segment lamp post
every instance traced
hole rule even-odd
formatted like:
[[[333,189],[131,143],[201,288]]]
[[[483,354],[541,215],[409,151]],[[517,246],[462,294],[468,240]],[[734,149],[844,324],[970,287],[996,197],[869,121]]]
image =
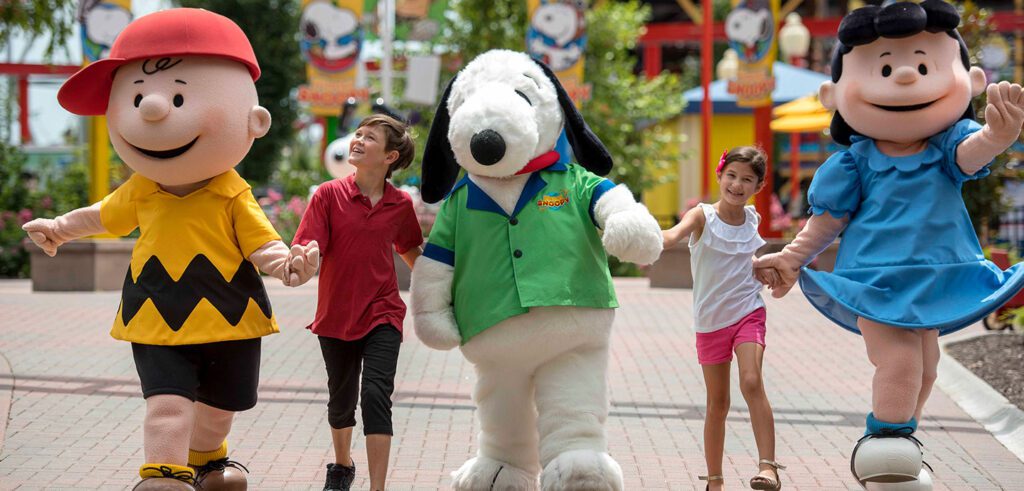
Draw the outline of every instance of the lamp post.
[[[800,15],[794,12],[786,15],[785,24],[779,31],[779,46],[783,55],[791,65],[802,66],[810,48],[811,38],[808,28],[803,25]],[[799,132],[792,132],[790,138],[790,211],[796,210],[800,199],[800,150],[801,138]]]
[[[785,21],[785,25],[779,30],[779,47],[785,59],[791,64],[797,66],[802,66],[803,62],[809,51],[811,40],[811,36],[809,30],[802,22],[801,16],[798,13],[794,12],[787,15]]]
[[[729,48],[723,54],[723,56],[716,66],[716,77],[720,80],[734,80],[737,76],[739,64],[739,59],[737,54],[733,49]]]

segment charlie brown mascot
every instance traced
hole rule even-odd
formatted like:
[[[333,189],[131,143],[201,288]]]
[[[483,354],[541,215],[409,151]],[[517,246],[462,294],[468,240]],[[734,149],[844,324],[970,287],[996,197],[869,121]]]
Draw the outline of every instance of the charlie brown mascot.
[[[78,115],[107,115],[111,144],[135,175],[100,202],[51,219],[37,219],[23,225],[32,240],[52,257],[61,244],[79,237],[102,233],[126,235],[138,227],[140,234],[135,246],[111,336],[130,342],[146,403],[144,430],[145,461],[135,490],[184,490],[247,489],[243,466],[228,459],[227,438],[235,412],[253,408],[257,399],[261,337],[279,331],[257,269],[294,287],[313,276],[320,260],[316,243],[288,250],[256,202],[249,186],[234,169],[250,149],[253,140],[266,134],[271,123],[270,112],[259,106],[254,83],[261,74],[252,47],[241,29],[228,18],[204,10],[181,8],[146,15],[128,25],[113,44],[109,57],[82,68],[62,86],[57,96],[62,107]]]
[[[836,324],[863,337],[868,360],[874,365],[871,412],[865,418],[866,431],[852,451],[851,470],[858,483],[869,489],[931,489],[931,477],[923,465],[921,443],[914,435],[936,376],[939,355],[938,336],[964,328],[995,310],[1024,287],[1024,269],[1016,267],[1003,271],[985,259],[961,196],[963,182],[987,176],[989,163],[1019,138],[1024,120],[1024,96],[1020,85],[1006,82],[987,85],[983,70],[971,66],[967,48],[957,29],[960,18],[954,6],[939,0],[926,0],[920,3],[900,2],[883,7],[869,6],[854,10],[841,21],[830,81],[819,90],[823,105],[836,111],[831,124],[833,139],[850,147],[831,156],[816,173],[807,197],[813,214],[806,226],[781,253],[760,257],[755,267],[776,267],[784,281],[772,286],[776,297],[784,295],[797,280],[811,304]],[[803,268],[844,230],[833,273]],[[971,99],[988,90],[984,127],[975,121]]]

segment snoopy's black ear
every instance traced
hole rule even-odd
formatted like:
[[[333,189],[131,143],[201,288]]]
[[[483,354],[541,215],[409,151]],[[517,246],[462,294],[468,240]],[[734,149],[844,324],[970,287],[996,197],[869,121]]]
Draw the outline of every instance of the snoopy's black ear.
[[[593,133],[551,69],[544,63],[534,59],[555,87],[558,100],[565,117],[565,130],[577,162],[589,171],[602,176],[607,175],[611,170],[613,164],[612,158],[607,149],[597,136]]]
[[[423,153],[421,169],[422,188],[421,193],[422,199],[428,203],[436,203],[445,197],[451,189],[455,182],[460,170],[447,137],[450,121],[447,103],[456,77],[452,78],[444,91],[434,116],[426,144]]]

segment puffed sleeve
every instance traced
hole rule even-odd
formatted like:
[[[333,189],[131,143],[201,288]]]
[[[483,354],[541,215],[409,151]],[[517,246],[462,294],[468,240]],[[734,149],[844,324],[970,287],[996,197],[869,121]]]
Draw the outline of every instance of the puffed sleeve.
[[[835,218],[842,218],[848,215],[852,217],[858,210],[861,200],[861,187],[860,176],[854,156],[850,151],[841,151],[834,154],[816,171],[808,191],[808,201],[813,215],[820,215],[827,211]]]
[[[962,171],[957,162],[957,148],[961,142],[983,127],[977,122],[969,119],[959,121],[947,130],[932,137],[929,142],[940,149],[943,155],[942,162],[943,169],[955,182],[959,183],[982,178],[990,174],[990,162],[973,174],[967,174]]]

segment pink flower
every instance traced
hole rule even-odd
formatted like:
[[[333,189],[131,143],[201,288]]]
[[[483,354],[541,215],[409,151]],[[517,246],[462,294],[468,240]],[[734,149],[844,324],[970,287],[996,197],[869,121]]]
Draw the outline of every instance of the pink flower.
[[[268,189],[267,194],[267,198],[272,201],[276,202],[277,201],[281,201],[283,198],[282,194],[279,193],[273,189]]]
[[[293,213],[301,216],[304,212],[306,204],[301,198],[297,196],[293,196],[291,200],[287,203],[287,209]]]
[[[18,218],[21,225],[23,225],[29,221],[33,220],[33,214],[31,210],[26,207],[18,212]]]
[[[49,196],[44,196],[41,200],[40,202],[40,206],[45,209],[51,209],[53,204],[53,199]]]

